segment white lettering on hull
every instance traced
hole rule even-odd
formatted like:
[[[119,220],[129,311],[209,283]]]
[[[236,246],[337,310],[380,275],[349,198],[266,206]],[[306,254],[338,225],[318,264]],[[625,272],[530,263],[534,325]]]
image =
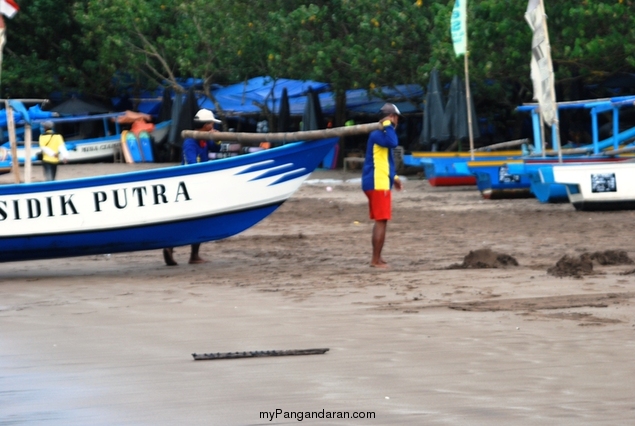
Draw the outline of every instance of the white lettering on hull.
[[[103,212],[105,208],[114,206],[118,210],[142,208],[151,205],[157,206],[186,201],[191,201],[192,199],[185,183],[181,181],[174,187],[170,188],[162,184],[117,188],[106,191],[92,191],[92,205],[89,210],[87,203],[81,207],[74,201],[74,193],[49,196],[22,198],[12,198],[6,197],[0,198],[0,222],[36,219]]]

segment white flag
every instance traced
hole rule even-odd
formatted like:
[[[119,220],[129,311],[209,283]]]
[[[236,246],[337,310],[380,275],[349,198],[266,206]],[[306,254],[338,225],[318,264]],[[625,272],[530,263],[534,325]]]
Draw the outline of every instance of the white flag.
[[[451,29],[450,27],[456,57],[466,53],[467,47],[467,38],[466,15],[466,8],[467,0],[455,0],[455,4],[451,16]]]
[[[533,32],[532,45],[531,70],[531,78],[533,83],[534,93],[534,97],[538,102],[540,106],[541,114],[545,123],[552,126],[556,119],[556,112],[554,82],[554,76],[547,30],[545,18],[541,4],[541,0],[529,0],[525,18]]]
[[[9,18],[13,18],[14,15],[19,11],[19,7],[15,1],[13,0],[0,0],[0,13],[1,13]]]

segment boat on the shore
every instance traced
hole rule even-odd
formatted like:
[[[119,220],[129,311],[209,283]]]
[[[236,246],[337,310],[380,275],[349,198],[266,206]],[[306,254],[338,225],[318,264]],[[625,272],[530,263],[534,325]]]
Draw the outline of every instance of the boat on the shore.
[[[404,155],[404,164],[413,167],[422,167],[425,177],[432,186],[451,186],[474,185],[478,182],[476,176],[459,165],[472,161],[486,161],[507,160],[520,158],[522,151],[518,150],[511,150],[507,151],[499,151],[477,152],[472,156],[470,152],[429,152],[417,151]],[[458,163],[459,167],[455,167]]]
[[[320,140],[291,143],[266,150],[193,165],[177,166],[113,175],[58,181],[6,185],[0,186],[0,262],[67,257],[154,249],[198,243],[226,238],[241,232],[256,224],[274,211],[292,195],[338,141],[338,136]]]
[[[122,117],[125,113],[109,113],[101,114],[32,120],[33,127],[38,128],[43,121],[52,121],[57,129],[61,127],[62,131],[57,131],[64,137],[68,153],[68,163],[86,163],[102,161],[112,161],[116,152],[120,151],[122,127],[116,118]],[[24,141],[19,141],[17,145],[17,156],[19,164],[24,164],[26,155]],[[37,155],[40,151],[36,138],[31,147],[31,161],[34,165],[39,162]],[[170,121],[164,121],[156,125],[153,133],[162,134],[170,125]],[[10,141],[1,146],[10,152]]]
[[[621,152],[635,141],[635,128],[630,128],[620,131],[619,122],[619,113],[621,108],[634,106],[635,96],[624,96],[609,99],[574,101],[557,103],[557,111],[569,109],[583,109],[589,111],[591,116],[592,142],[582,146],[558,150],[545,150],[542,146],[540,119],[537,105],[521,106],[517,110],[531,113],[532,117],[534,137],[533,149],[531,153],[511,161],[471,162],[467,163],[468,170],[477,177],[477,185],[484,198],[512,198],[520,195],[535,196],[542,202],[562,202],[568,200],[566,188],[554,181],[551,168],[557,165],[563,166],[585,164],[619,163],[632,158],[632,153]],[[598,123],[598,114],[611,110],[613,116],[612,135],[601,141]],[[558,140],[558,136],[552,127],[552,140]],[[465,171],[465,167],[460,165],[456,168]]]
[[[635,209],[635,166],[635,162],[632,160],[619,163],[608,164],[604,163],[600,164],[558,165],[553,167],[554,181],[566,187],[569,200],[577,210],[630,210]]]

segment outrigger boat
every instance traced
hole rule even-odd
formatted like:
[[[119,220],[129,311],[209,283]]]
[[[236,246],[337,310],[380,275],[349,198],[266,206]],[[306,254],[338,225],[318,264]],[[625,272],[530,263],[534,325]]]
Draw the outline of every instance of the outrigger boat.
[[[64,137],[69,156],[68,163],[84,163],[102,161],[112,161],[115,153],[121,145],[121,126],[116,119],[125,113],[109,113],[92,115],[57,118],[51,118],[32,120],[33,127],[38,128],[43,121],[52,121],[57,126],[67,126],[76,127],[81,130],[84,126],[90,128],[90,132],[83,134],[79,132],[68,133],[60,132]],[[25,164],[25,147],[23,142],[19,142],[17,146],[17,156],[19,164]],[[38,163],[37,155],[40,150],[36,139],[33,144],[31,151],[32,155],[31,160],[33,164]],[[170,120],[156,124],[154,132],[161,133],[170,126]],[[10,151],[10,142],[6,142],[2,147]]]
[[[553,167],[554,182],[565,186],[570,203],[578,210],[630,210],[635,209],[635,169],[635,162],[631,160],[615,164],[601,164],[557,165]]]
[[[404,155],[404,164],[413,167],[422,167],[425,177],[431,186],[453,186],[474,185],[477,183],[476,176],[465,169],[460,167],[455,167],[456,164],[461,164],[466,163],[471,160],[472,156],[470,152],[423,152],[419,151]],[[473,156],[475,161],[500,161],[520,158],[522,151],[518,150],[508,150],[506,151],[497,151],[475,152]]]
[[[619,109],[625,106],[632,106],[635,101],[634,95],[609,99],[563,102],[557,103],[557,111],[562,109],[583,108],[589,110],[591,115],[592,133],[592,143],[573,149],[562,149],[559,155],[558,149],[546,151],[542,148],[540,122],[537,105],[519,107],[518,110],[531,112],[534,130],[533,152],[519,159],[506,161],[470,162],[456,168],[464,171],[468,169],[477,179],[477,186],[484,198],[505,198],[519,196],[535,196],[542,202],[561,202],[568,201],[566,187],[554,181],[552,168],[557,165],[571,166],[584,164],[609,163],[619,163],[633,158],[631,153],[618,151],[635,140],[635,127],[619,132]],[[613,136],[599,141],[598,114],[606,111],[613,111]],[[552,139],[557,140],[555,133]]]
[[[104,176],[58,181],[0,186],[0,262],[54,258],[144,250],[198,243],[226,238],[246,230],[272,213],[289,198],[336,144],[340,136],[367,133],[380,127],[375,123],[347,127],[297,133],[298,137],[292,138],[293,133],[284,133],[286,141],[297,141],[300,135],[306,140],[252,153],[203,163]],[[229,140],[246,134],[191,132],[198,138]],[[249,134],[261,141],[278,134]]]

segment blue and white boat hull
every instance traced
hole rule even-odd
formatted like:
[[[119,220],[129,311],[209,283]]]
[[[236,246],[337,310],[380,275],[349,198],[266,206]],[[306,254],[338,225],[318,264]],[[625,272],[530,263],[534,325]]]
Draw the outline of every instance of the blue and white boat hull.
[[[569,200],[577,210],[630,210],[635,209],[635,187],[633,183],[635,179],[635,162],[627,161],[618,163],[562,165],[552,167],[555,182],[566,186]]]
[[[10,261],[51,258],[155,249],[222,239],[244,231],[266,217],[291,196],[337,142],[337,137],[318,141],[295,143],[251,154],[187,166],[178,166],[116,175],[59,181],[3,186],[0,190],[0,261]]]

